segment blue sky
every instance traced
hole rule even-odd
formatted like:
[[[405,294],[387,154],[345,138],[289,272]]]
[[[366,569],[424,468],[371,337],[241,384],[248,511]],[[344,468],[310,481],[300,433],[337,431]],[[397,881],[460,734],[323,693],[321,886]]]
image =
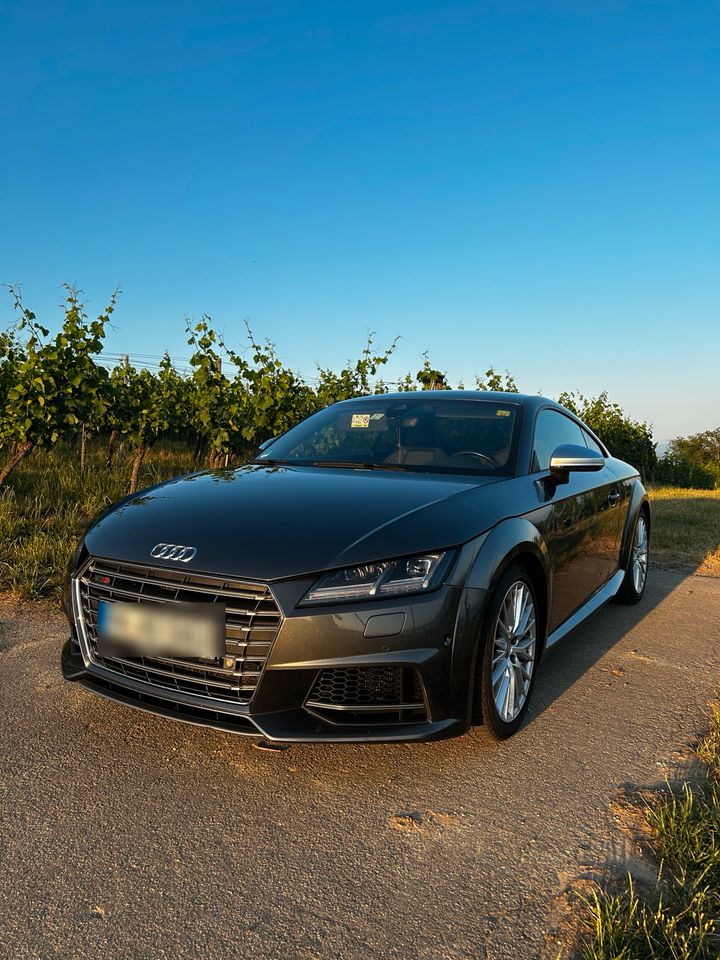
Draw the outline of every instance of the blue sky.
[[[720,291],[720,9],[716,3],[524,2],[294,2],[52,3],[0,2],[0,186],[4,224],[0,237],[0,281],[22,283],[26,301],[45,317],[56,317],[62,280],[76,281],[96,310],[118,284],[123,291],[108,351],[188,357],[183,318],[208,312],[227,336],[240,342],[246,316],[259,336],[276,340],[284,360],[311,377],[317,363],[335,366],[359,351],[370,328],[383,344],[402,336],[389,377],[419,368],[423,351],[455,381],[494,366],[511,370],[522,389],[553,395],[568,387],[594,395],[604,388],[634,416],[653,421],[658,440],[719,425]],[[9,317],[10,299],[0,300],[0,323]]]

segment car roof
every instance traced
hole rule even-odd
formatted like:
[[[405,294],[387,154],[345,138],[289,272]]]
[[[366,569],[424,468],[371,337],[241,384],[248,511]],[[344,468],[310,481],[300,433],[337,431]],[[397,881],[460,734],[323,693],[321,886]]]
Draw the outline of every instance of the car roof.
[[[531,411],[548,406],[567,412],[561,405],[547,397],[510,392],[494,391],[460,390],[427,390],[423,391],[409,391],[393,392],[354,398],[340,402],[347,403],[355,403],[374,399],[381,400],[459,400],[481,400],[517,404]]]

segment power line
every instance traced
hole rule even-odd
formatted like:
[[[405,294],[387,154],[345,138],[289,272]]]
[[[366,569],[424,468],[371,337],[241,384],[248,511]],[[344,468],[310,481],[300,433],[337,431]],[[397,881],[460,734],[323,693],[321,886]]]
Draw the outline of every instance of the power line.
[[[96,362],[109,370],[127,360],[130,364],[151,369],[159,369],[163,360],[169,359],[177,372],[186,375],[191,375],[192,369],[190,357],[180,357],[163,354],[157,355],[138,353],[114,353],[103,351],[103,353],[95,356]],[[316,376],[306,376],[298,371],[293,371],[298,379],[309,386],[319,386],[323,380]],[[404,380],[386,380],[381,377],[376,378],[388,386],[397,386],[405,382]],[[236,369],[235,365],[226,360],[226,365],[232,369]]]

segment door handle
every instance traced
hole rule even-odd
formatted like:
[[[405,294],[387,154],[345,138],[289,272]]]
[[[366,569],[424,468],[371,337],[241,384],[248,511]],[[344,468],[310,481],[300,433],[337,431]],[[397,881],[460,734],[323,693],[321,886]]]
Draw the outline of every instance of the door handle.
[[[619,491],[615,490],[608,493],[608,503],[612,506],[616,505],[621,499],[621,495]]]

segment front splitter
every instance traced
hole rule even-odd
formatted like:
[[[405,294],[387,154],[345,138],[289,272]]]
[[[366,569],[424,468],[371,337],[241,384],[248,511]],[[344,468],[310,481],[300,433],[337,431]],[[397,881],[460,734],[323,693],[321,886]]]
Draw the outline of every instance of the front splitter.
[[[272,742],[293,743],[352,743],[415,742],[439,740],[460,735],[467,729],[463,721],[452,718],[436,722],[366,725],[360,724],[331,726],[324,724],[301,707],[259,715],[233,713],[176,701],[166,696],[156,696],[149,684],[147,691],[128,687],[104,674],[99,676],[87,671],[79,653],[74,653],[69,639],[62,650],[62,669],[64,677],[101,696],[134,709],[182,722],[251,737],[263,737]]]

